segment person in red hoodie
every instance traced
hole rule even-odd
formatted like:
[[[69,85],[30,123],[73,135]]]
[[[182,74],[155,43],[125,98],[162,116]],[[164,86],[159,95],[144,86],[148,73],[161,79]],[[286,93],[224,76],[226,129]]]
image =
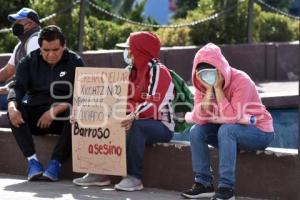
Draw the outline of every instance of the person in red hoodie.
[[[159,61],[160,45],[160,40],[156,35],[150,32],[132,32],[125,44],[116,46],[124,47],[124,60],[128,65],[128,69],[130,70],[128,100],[128,115],[121,125],[127,129],[127,172],[128,176],[124,177],[121,182],[115,185],[115,189],[127,191],[143,190],[142,178],[143,160],[145,146],[160,142],[169,142],[173,136],[175,124],[173,118],[173,111],[171,105],[174,95],[174,85],[168,69]],[[81,178],[73,179],[74,184],[83,186],[96,185],[102,186],[110,184],[108,177],[103,175],[88,174]]]
[[[213,199],[234,199],[235,175],[236,158],[238,150],[260,150],[264,149],[270,144],[274,137],[273,122],[270,114],[262,103],[254,83],[248,75],[244,72],[231,67],[218,46],[214,44],[210,43],[203,47],[196,53],[193,64],[192,75],[192,81],[195,88],[195,104],[192,112],[185,115],[186,120],[196,124],[189,130],[192,156],[192,166],[195,173],[195,182],[192,188],[182,192],[181,195],[187,198],[206,198],[213,197]],[[213,178],[211,169],[208,144],[218,148],[219,154],[219,178],[217,191],[214,193]]]

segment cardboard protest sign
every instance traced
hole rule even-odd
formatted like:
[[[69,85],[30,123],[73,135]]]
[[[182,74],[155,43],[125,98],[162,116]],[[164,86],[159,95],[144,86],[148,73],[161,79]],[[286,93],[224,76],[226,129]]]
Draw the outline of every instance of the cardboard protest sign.
[[[125,176],[127,172],[126,165],[126,139],[125,128],[121,128],[121,121],[126,115],[128,81],[129,71],[125,69],[107,68],[95,68],[81,67],[76,69],[74,85],[74,90],[72,116],[73,120],[72,133],[72,149],[73,171],[78,172]]]

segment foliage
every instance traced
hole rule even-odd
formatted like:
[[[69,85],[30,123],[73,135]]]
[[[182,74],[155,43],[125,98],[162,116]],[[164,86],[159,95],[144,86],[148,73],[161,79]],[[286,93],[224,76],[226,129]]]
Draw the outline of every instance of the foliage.
[[[100,20],[114,20],[114,18],[104,13],[100,12],[99,12],[94,8],[90,6],[87,5],[86,8],[86,16],[94,16]],[[92,2],[98,5],[104,9],[112,12],[113,6],[110,1],[113,1],[111,0],[93,0],[90,2]]]
[[[75,9],[71,10],[67,10],[66,12],[60,13],[55,17],[43,23],[42,24],[43,27],[48,25],[53,24],[57,25],[62,28],[62,30],[66,38],[68,47],[72,49],[77,49],[78,47],[78,33],[79,11],[79,7],[75,7]],[[46,0],[42,1],[36,0],[31,0],[31,7],[39,13],[41,17],[45,17],[63,10],[69,7],[73,2],[73,0],[58,1],[52,0]]]
[[[194,45],[201,45],[209,42],[213,42],[217,44],[222,44],[226,43],[228,44],[247,43],[248,1],[241,2],[236,8],[235,6],[240,1],[236,0],[218,1],[220,0],[199,0],[199,5],[195,10],[188,11],[186,20],[180,19],[175,20],[174,23],[177,24],[184,22],[190,22],[209,17],[216,13],[221,13],[229,9],[229,11],[215,19],[189,27],[189,36],[185,35],[186,45],[190,43]],[[253,40],[255,42],[263,42],[270,41],[279,42],[296,40],[299,32],[299,26],[294,25],[295,23],[293,20],[283,16],[268,12],[264,12],[259,4],[254,4]],[[183,41],[177,39],[182,37],[182,32],[178,32],[177,30],[170,31],[162,30],[156,31],[162,38],[162,43],[168,45],[181,45]]]
[[[176,0],[176,4],[177,6],[175,15],[174,13],[174,18],[176,19],[181,18],[185,18],[187,14],[188,11],[190,10],[194,10],[198,5],[198,0]]]
[[[276,41],[278,42],[291,41],[295,39],[296,37],[296,33],[293,29],[293,25],[287,17],[280,15],[273,14],[268,12],[262,12],[260,15],[260,20],[261,20],[259,32],[261,42],[272,42]]]
[[[184,46],[191,45],[192,43],[189,35],[190,33],[190,29],[188,28],[180,28],[176,29],[166,28],[162,28],[157,31],[156,32],[156,33],[159,37],[161,41],[161,45],[164,46]]]
[[[136,2],[133,0],[125,0],[121,1],[117,0],[108,0],[108,2],[110,2],[111,7],[110,12],[112,12],[118,15],[134,21],[141,22],[146,22],[156,24],[155,20],[151,18],[147,17],[146,19],[143,15],[144,9],[145,3],[146,5],[147,0],[143,0],[138,2]],[[120,23],[118,24],[122,24],[125,23],[116,19],[111,19],[115,22]]]
[[[11,24],[7,19],[8,14],[14,13],[23,7],[24,7],[28,6],[29,0],[17,0],[3,1],[4,0],[0,1],[1,4],[0,9],[0,27],[7,27],[11,26]]]
[[[149,29],[128,24],[119,25],[116,23],[104,20],[99,20],[93,16],[89,16],[85,22],[85,27],[84,46],[85,50],[90,49],[96,50],[101,49],[111,49],[115,48],[115,44],[123,42],[125,42],[130,33],[136,31],[151,31]]]
[[[117,20],[112,21],[112,17],[104,13],[99,12],[99,11],[92,7],[87,5],[86,8],[85,26],[84,28],[85,32],[83,45],[85,50],[94,49],[107,49],[114,48],[116,43],[125,41],[128,36],[130,32],[134,30],[133,26],[118,25],[119,21]],[[75,50],[78,48],[78,34],[79,12],[80,10],[78,5],[72,11],[60,15],[52,20],[50,20],[42,25],[55,24],[61,27],[66,37],[68,43],[68,47]],[[30,0],[33,2],[32,6],[40,13],[45,13],[46,16],[51,14],[58,10],[67,6],[71,4],[72,0],[64,1],[46,0],[41,3],[37,0]],[[133,12],[127,11],[129,13],[127,17],[139,21],[143,20],[138,16],[142,13],[144,4],[139,4],[132,8]],[[99,6],[109,11],[113,8],[106,0],[98,0],[93,2]]]
[[[248,1],[228,0],[224,1],[216,0],[175,0],[177,3],[177,9],[173,19],[172,24],[177,24],[191,22],[209,17],[217,13],[221,13],[233,7],[230,11],[214,19],[194,26],[174,29],[156,28],[150,28],[133,25],[119,20],[99,11],[88,4],[86,6],[84,45],[84,50],[110,49],[115,47],[115,43],[124,42],[131,32],[138,31],[154,31],[159,35],[162,45],[167,46],[190,45],[200,45],[210,42],[221,44],[225,43],[230,44],[243,43],[247,42],[247,23]],[[299,37],[299,22],[286,17],[269,12],[266,8],[256,3],[254,5],[254,23],[253,38],[254,42],[276,42],[297,40]],[[45,17],[62,10],[70,5],[74,0],[57,1],[55,0],[21,0],[2,1],[1,0],[0,14],[0,29],[4,28],[11,27],[11,23],[7,19],[7,15],[16,11],[23,7],[30,7],[37,11],[41,18]],[[146,0],[138,1],[141,3],[134,3],[134,0],[90,0],[99,6],[111,12],[132,20],[147,23],[156,24],[155,19],[143,17],[143,12]],[[66,37],[68,47],[74,50],[78,49],[78,29],[80,8],[77,4],[73,9],[66,12],[57,14],[57,16],[43,23],[42,27],[51,24],[55,24],[61,27]],[[17,42],[17,38],[10,33],[1,33],[0,42],[0,52],[11,52]],[[283,11],[287,11],[289,4],[291,0],[286,1],[274,0],[263,0],[267,3]],[[238,3],[239,7],[234,7]]]
[[[213,20],[200,24],[191,28],[191,32],[190,34],[193,44],[198,45],[204,44],[208,42],[213,42],[218,44],[227,43],[243,43],[247,41],[247,2],[245,1],[235,8],[238,2],[237,0],[220,1],[214,0],[200,0],[200,7],[195,10],[189,12],[188,17],[191,21],[195,21],[197,19],[202,19],[217,13],[223,12],[230,9],[230,11]],[[255,4],[254,11],[254,15],[258,15],[260,11],[259,7]],[[255,39],[258,36],[254,36]],[[255,17],[255,22],[257,19]]]
[[[300,26],[299,21],[294,21],[293,25],[292,23],[293,32],[294,32],[296,36],[295,35],[295,40],[298,40],[299,42],[300,38]]]
[[[11,32],[7,32],[9,33],[2,33],[0,41],[0,52],[5,53],[12,52],[14,48],[14,47],[17,43],[18,41],[16,37],[11,34]]]
[[[119,37],[118,26],[117,24],[109,22],[109,21],[102,20],[98,20],[98,19],[92,16],[90,16],[86,21],[85,25],[85,29],[84,46],[87,49],[99,49],[104,47],[108,47],[109,48],[113,47],[115,42],[118,38]]]
[[[285,1],[281,0],[263,0],[265,3],[270,5],[282,11],[287,12],[288,12],[289,8],[291,4],[292,0],[283,0]],[[270,11],[269,8],[266,7],[262,7],[263,11]]]
[[[123,1],[117,0],[110,0],[113,8],[112,10],[113,12],[123,16],[124,15],[127,13],[129,13],[132,9],[132,5],[133,7],[134,0],[121,0]]]

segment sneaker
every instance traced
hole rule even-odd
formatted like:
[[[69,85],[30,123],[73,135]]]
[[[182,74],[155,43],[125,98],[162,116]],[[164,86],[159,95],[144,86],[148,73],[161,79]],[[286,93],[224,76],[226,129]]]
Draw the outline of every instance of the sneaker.
[[[214,200],[235,200],[234,191],[232,188],[223,187],[219,187],[216,192],[213,198],[211,199]]]
[[[42,164],[38,161],[34,159],[30,159],[28,162],[28,181],[33,181],[38,179],[42,175],[44,170]]]
[[[89,173],[84,176],[83,177],[74,179],[73,182],[75,185],[82,186],[103,186],[110,185],[111,182],[109,177],[105,175],[93,174],[89,174]]]
[[[181,193],[181,196],[192,199],[197,198],[210,198],[214,196],[214,189],[213,185],[208,186],[204,186],[203,184],[195,182],[191,189],[186,190]]]
[[[44,177],[52,181],[57,181],[59,180],[59,176],[61,165],[57,160],[50,160],[48,164],[48,167],[43,174],[43,178]]]
[[[119,183],[115,185],[115,189],[117,190],[128,191],[133,191],[142,190],[144,188],[141,180],[132,176],[127,176],[123,178]]]

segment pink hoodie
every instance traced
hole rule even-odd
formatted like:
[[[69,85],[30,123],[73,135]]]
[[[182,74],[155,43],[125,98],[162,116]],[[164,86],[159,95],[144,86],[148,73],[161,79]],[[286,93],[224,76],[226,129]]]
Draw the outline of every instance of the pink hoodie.
[[[250,116],[254,116],[256,120],[256,127],[265,132],[274,132],[272,118],[270,114],[262,103],[254,83],[246,73],[231,67],[226,59],[222,54],[220,48],[214,44],[208,43],[197,52],[194,59],[192,73],[192,81],[195,88],[195,104],[192,112],[185,114],[186,121],[199,124],[212,123],[220,124],[229,123],[233,124],[236,123],[250,125]],[[221,102],[217,103],[215,98],[211,99],[212,107],[208,113],[201,110],[201,103],[206,91],[204,87],[199,80],[197,80],[195,71],[198,64],[203,62],[210,64],[216,67],[222,74],[224,76],[225,82],[223,89],[225,97]]]

